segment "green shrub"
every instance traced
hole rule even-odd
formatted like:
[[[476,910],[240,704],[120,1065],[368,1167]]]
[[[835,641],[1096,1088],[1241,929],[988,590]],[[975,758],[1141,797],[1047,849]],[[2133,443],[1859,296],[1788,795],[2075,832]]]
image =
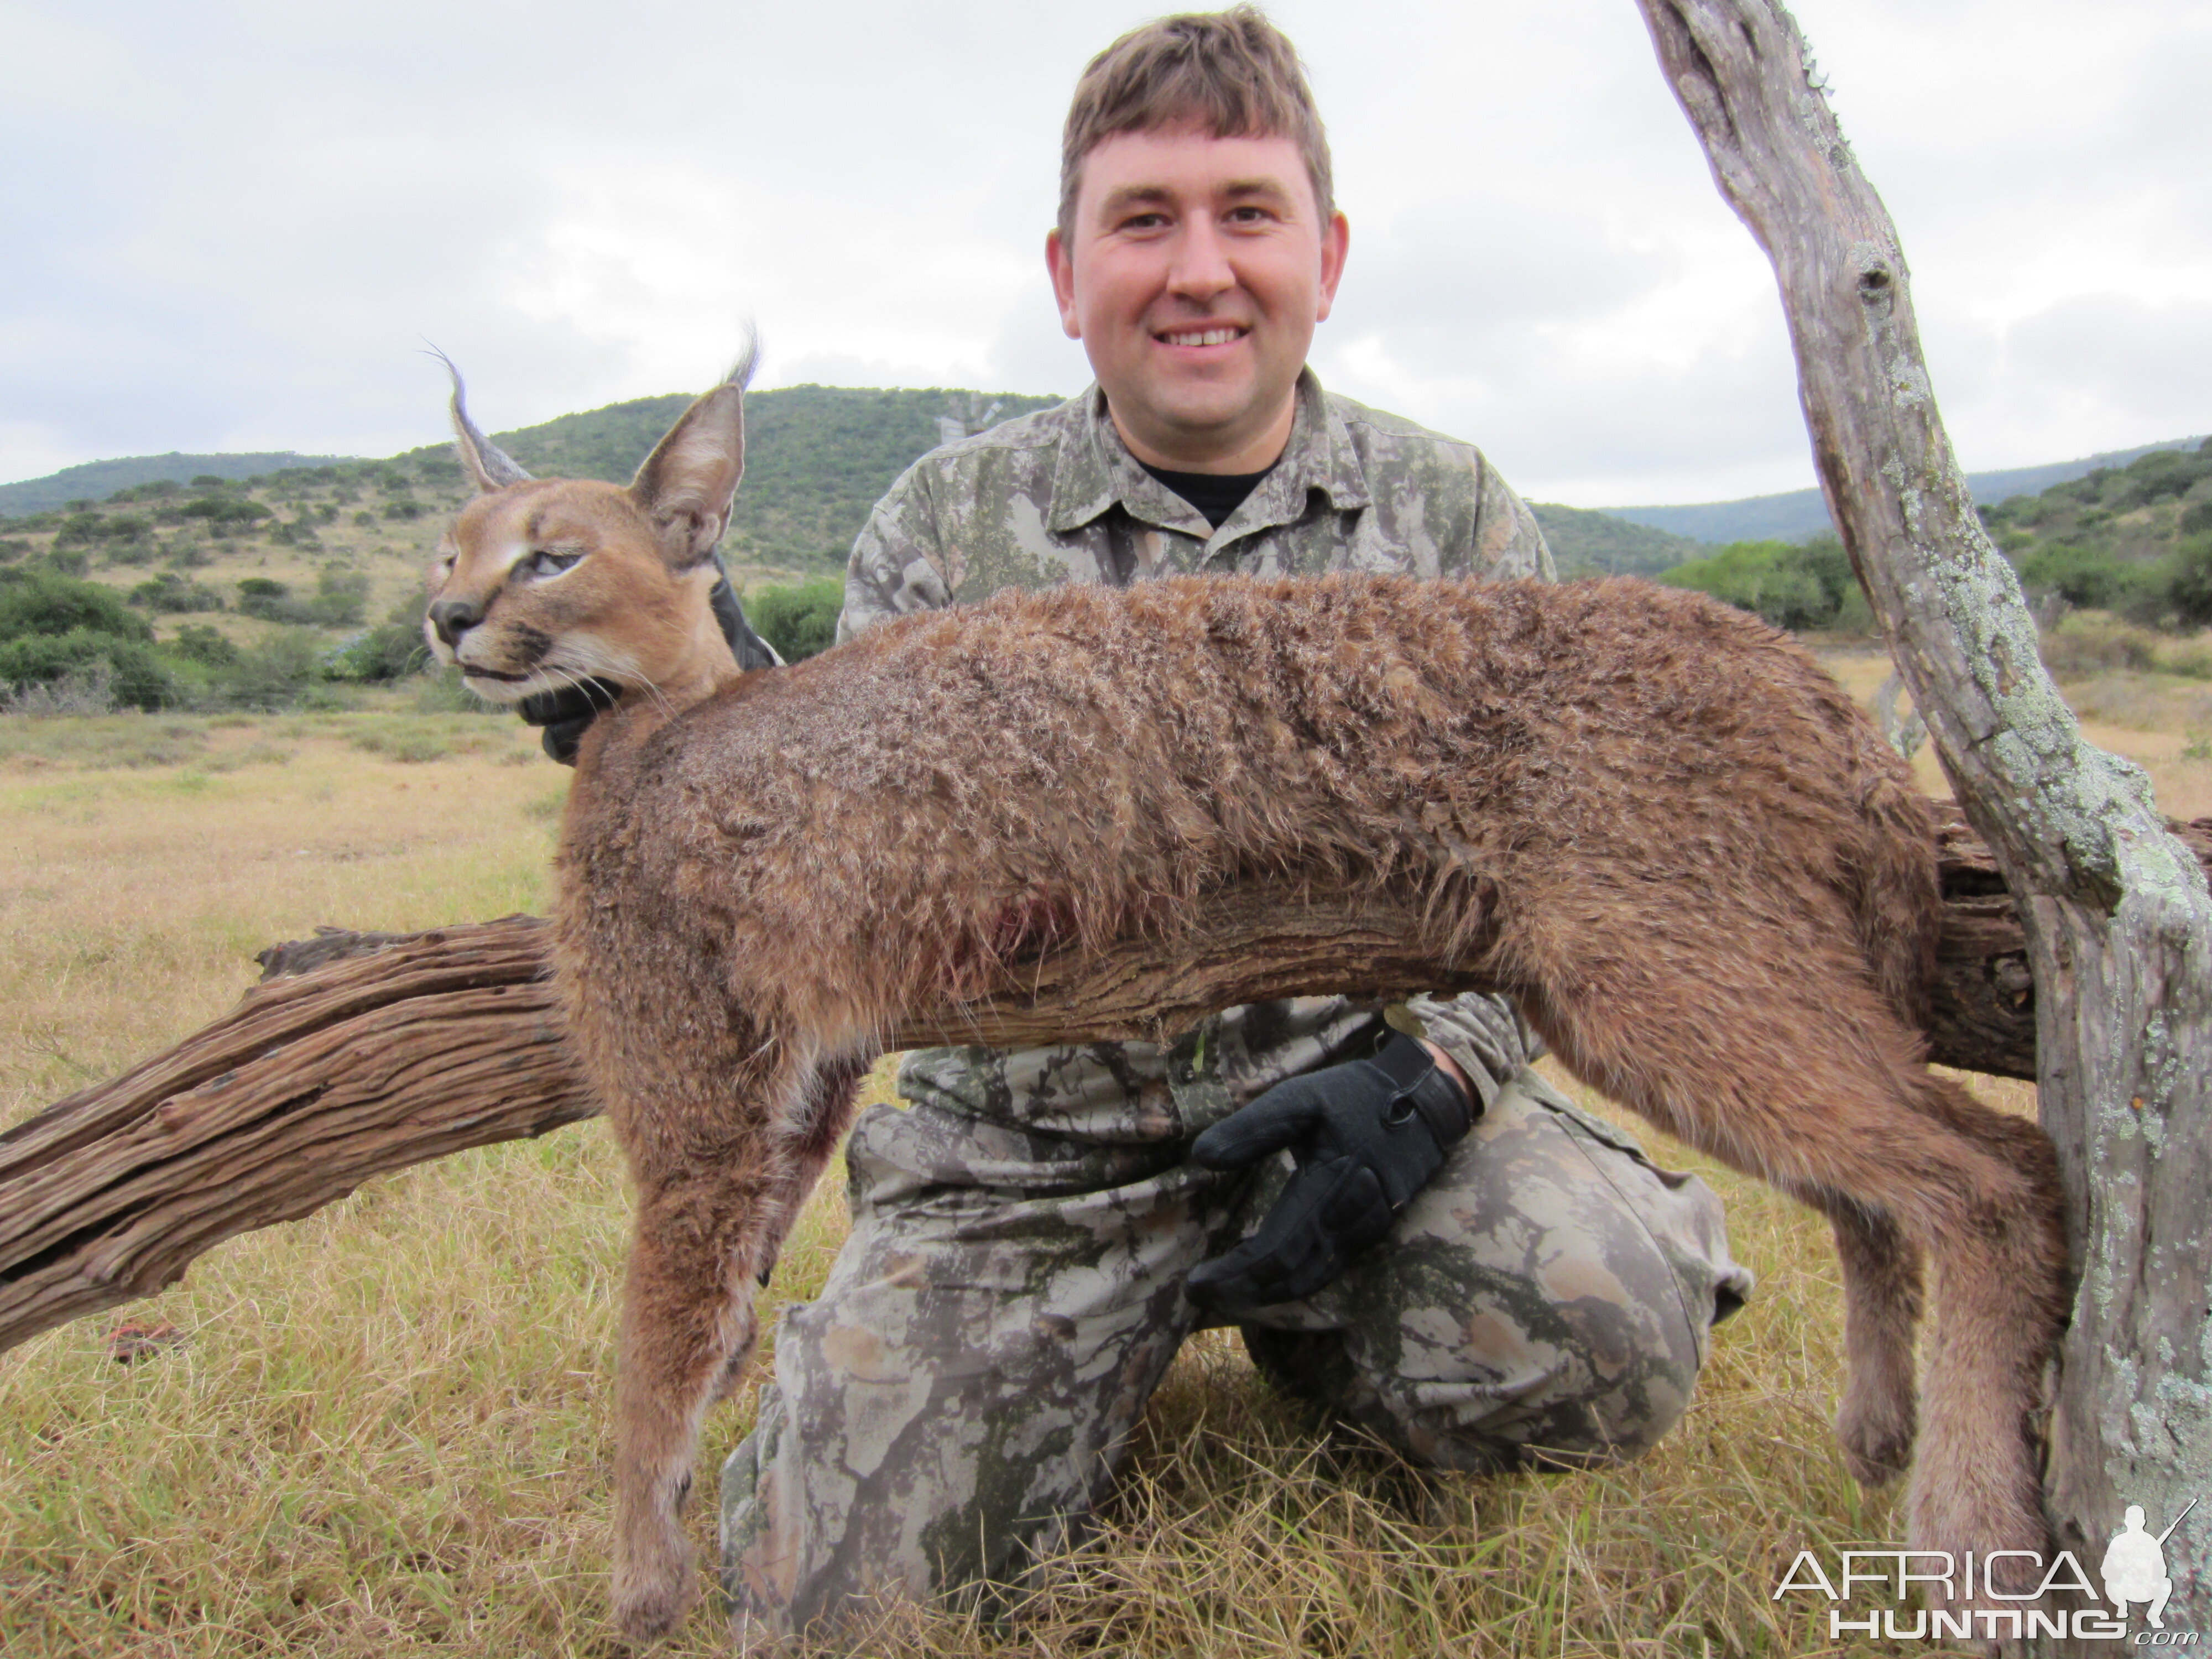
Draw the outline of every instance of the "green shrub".
[[[45,569],[30,568],[0,572],[0,642],[33,635],[61,635],[87,629],[128,641],[150,642],[154,634],[149,623],[132,614],[125,601],[108,588]]]
[[[169,644],[172,649],[186,659],[210,667],[222,667],[235,663],[240,655],[238,647],[228,637],[210,625],[186,624],[179,627]]]
[[[2164,586],[2155,566],[2119,560],[2102,549],[2087,548],[2066,543],[2053,543],[2027,554],[2017,565],[2023,586],[2032,593],[2056,592],[2075,607],[2112,611],[2150,597]]]
[[[1834,623],[1857,585],[1841,544],[1830,535],[1799,545],[1777,540],[1732,543],[1706,558],[1692,561],[1658,575],[1660,582],[1704,592],[1745,611],[1753,611],[1775,626],[1795,630],[1826,627]]]
[[[113,703],[154,710],[176,702],[175,681],[147,644],[107,633],[80,629],[64,635],[27,634],[0,644],[0,685],[19,690],[29,686],[52,686],[75,675],[81,678],[104,667],[109,674]]]
[[[2212,625],[2212,533],[2201,533],[2185,539],[2175,551],[2166,577],[2166,596],[2177,619],[2182,626],[2193,629]]]
[[[224,610],[226,603],[219,592],[212,586],[166,572],[131,589],[130,603],[166,614],[191,614]]]
[[[274,516],[270,508],[260,503],[241,496],[205,496],[189,502],[180,510],[185,517],[204,519],[215,526],[234,526],[252,524]]]
[[[744,607],[751,627],[787,662],[795,662],[826,649],[834,641],[836,624],[842,605],[842,583],[836,579],[822,579],[800,586],[768,586],[757,590],[744,598]]]
[[[312,631],[289,627],[239,653],[237,659],[220,671],[215,685],[224,699],[240,707],[274,709],[295,704],[321,672],[323,644]]]
[[[308,605],[313,621],[325,627],[356,627],[362,622],[371,581],[365,573],[327,567],[318,575],[317,593]]]

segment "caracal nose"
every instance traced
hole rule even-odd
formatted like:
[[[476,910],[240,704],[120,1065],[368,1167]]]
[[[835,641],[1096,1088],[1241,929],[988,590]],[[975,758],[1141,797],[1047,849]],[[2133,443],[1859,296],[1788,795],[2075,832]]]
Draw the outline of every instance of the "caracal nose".
[[[461,634],[483,620],[483,607],[475,601],[465,599],[437,600],[428,607],[428,616],[440,639],[450,647],[458,646]]]

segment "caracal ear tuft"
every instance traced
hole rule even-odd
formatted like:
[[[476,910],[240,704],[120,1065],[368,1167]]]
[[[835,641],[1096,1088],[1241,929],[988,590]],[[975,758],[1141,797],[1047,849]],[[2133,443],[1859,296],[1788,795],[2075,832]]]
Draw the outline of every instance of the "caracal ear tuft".
[[[725,531],[743,469],[744,441],[742,397],[757,360],[757,344],[750,341],[723,383],[695,402],[641,465],[629,488],[631,497],[660,530],[664,555],[671,567],[682,571],[709,557]]]
[[[455,434],[455,447],[464,470],[471,476],[481,493],[489,493],[531,479],[532,476],[491,442],[475,425],[465,410],[464,379],[454,362],[441,351],[431,347],[431,353],[442,362],[453,384],[449,407]]]

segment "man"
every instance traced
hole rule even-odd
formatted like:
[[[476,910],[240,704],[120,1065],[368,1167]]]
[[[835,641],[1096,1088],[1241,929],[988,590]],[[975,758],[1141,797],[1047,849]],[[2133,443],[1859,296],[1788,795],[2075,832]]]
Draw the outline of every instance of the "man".
[[[1749,1278],[1729,1259],[1718,1203],[1698,1181],[1656,1170],[1626,1135],[1578,1113],[1527,1066],[1535,1046],[1510,1006],[1470,996],[1376,1009],[1324,997],[1228,1010],[1166,1048],[1103,1043],[1019,1053],[940,1049],[909,1054],[898,1077],[905,1107],[864,1113],[848,1146],[854,1228],[818,1301],[786,1315],[757,1426],[723,1471],[723,1579],[739,1620],[778,1632],[852,1623],[876,1597],[914,1598],[1018,1577],[1101,1499],[1147,1399],[1190,1331],[1234,1320],[1263,1372],[1428,1463],[1470,1470],[1573,1464],[1639,1454],[1685,1409],[1711,1322],[1741,1302]],[[1352,568],[1485,580],[1554,574],[1534,518],[1474,449],[1324,393],[1304,362],[1344,270],[1349,230],[1333,203],[1327,144],[1292,49],[1254,9],[1143,27],[1094,59],[1079,82],[1064,137],[1062,203],[1046,257],[1066,331],[1083,342],[1098,384],[1078,399],[926,455],[880,503],[852,551],[841,639],[893,616],[1068,580],[1124,584],[1171,572],[1273,574]]]

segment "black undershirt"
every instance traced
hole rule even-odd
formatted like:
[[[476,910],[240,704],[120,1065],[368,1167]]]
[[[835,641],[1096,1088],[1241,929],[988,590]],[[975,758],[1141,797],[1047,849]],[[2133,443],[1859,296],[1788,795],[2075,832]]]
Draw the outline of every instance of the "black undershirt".
[[[1218,531],[1273,467],[1247,474],[1213,474],[1166,471],[1139,461],[1139,465],[1158,482],[1187,501],[1206,519],[1212,529]]]

